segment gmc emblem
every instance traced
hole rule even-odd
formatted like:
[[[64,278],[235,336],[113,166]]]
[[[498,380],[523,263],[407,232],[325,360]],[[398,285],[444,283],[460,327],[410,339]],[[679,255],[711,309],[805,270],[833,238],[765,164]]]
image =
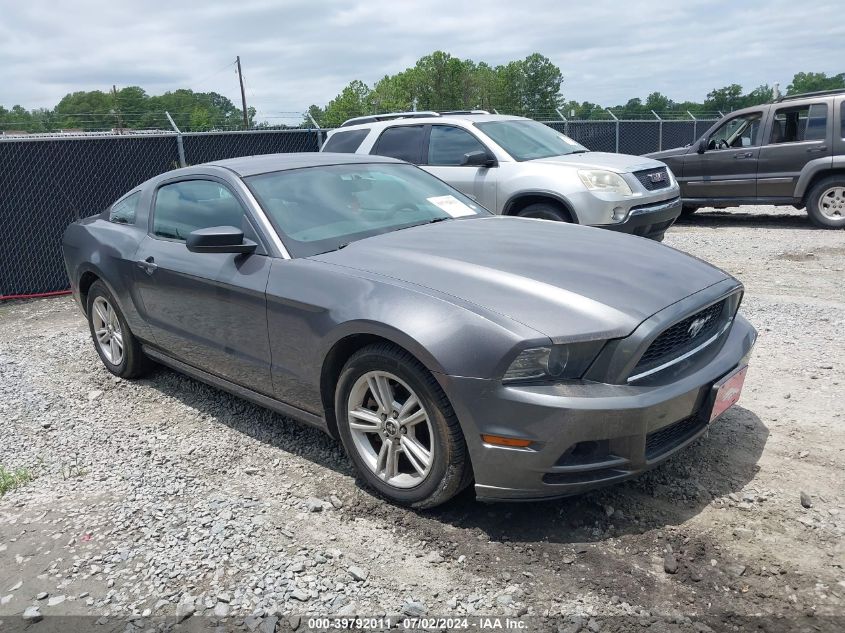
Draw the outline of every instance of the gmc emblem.
[[[651,182],[655,184],[666,180],[666,174],[663,170],[659,172],[656,172],[648,174],[647,177]]]

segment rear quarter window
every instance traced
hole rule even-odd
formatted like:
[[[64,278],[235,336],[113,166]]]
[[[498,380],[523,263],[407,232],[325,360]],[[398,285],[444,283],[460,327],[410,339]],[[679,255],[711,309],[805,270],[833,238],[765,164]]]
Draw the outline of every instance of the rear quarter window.
[[[109,221],[121,224],[135,224],[137,206],[140,198],[140,192],[135,192],[112,205],[109,214]]]
[[[842,138],[845,138],[845,101],[843,101],[840,106],[840,114],[841,124],[840,122],[841,127],[840,132]]]
[[[348,153],[355,153],[371,130],[368,129],[361,129],[342,132],[336,132],[331,136],[327,140],[321,151],[325,152]]]

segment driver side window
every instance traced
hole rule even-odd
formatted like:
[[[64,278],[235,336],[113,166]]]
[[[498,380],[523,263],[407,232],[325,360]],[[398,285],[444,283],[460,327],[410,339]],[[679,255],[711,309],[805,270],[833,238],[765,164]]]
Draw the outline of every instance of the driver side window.
[[[225,186],[213,181],[193,179],[164,185],[158,189],[155,200],[153,219],[153,234],[158,237],[184,241],[189,233],[197,229],[219,226],[233,226],[237,228],[244,228],[244,212],[239,202]]]
[[[738,116],[727,121],[711,134],[708,140],[708,149],[714,150],[755,146],[759,144],[762,113],[755,112]]]

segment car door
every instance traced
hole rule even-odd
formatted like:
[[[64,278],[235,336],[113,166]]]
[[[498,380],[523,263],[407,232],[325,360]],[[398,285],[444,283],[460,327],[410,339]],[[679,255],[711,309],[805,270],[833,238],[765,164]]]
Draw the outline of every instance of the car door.
[[[187,364],[266,394],[272,394],[265,294],[271,262],[243,204],[223,181],[210,177],[194,177],[162,183],[154,193],[148,234],[142,242],[136,255],[136,281],[156,343],[165,353]],[[260,244],[253,254],[197,253],[187,250],[185,239],[191,231],[212,226],[234,226],[243,229],[245,236]]]
[[[768,199],[793,198],[797,182],[802,170],[810,161],[832,155],[833,137],[832,122],[833,118],[828,111],[828,105],[823,99],[817,102],[794,105],[784,103],[773,109],[773,113],[767,131],[767,141],[760,149],[757,196]]]
[[[693,149],[685,155],[683,171],[684,197],[717,200],[752,199],[756,194],[757,160],[759,155],[763,110],[741,113],[729,118],[703,138],[703,151]]]
[[[423,169],[443,180],[466,195],[476,200],[486,208],[493,211],[497,210],[497,185],[496,176],[498,172],[495,167],[481,166],[462,166],[465,154],[473,152],[482,151],[492,156],[492,152],[478,139],[468,131],[457,126],[436,124],[430,126],[427,141],[424,145]]]

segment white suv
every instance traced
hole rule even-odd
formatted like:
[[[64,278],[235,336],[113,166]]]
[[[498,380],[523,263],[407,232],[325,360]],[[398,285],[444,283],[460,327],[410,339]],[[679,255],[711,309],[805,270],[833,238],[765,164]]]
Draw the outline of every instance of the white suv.
[[[495,213],[587,224],[662,240],[665,232],[682,211],[678,184],[666,164],[643,157],[590,151],[568,137],[541,123],[521,117],[493,115],[483,111],[456,112],[417,112],[385,114],[350,119],[330,133],[321,151],[330,152],[385,155],[414,163],[466,194]]]

